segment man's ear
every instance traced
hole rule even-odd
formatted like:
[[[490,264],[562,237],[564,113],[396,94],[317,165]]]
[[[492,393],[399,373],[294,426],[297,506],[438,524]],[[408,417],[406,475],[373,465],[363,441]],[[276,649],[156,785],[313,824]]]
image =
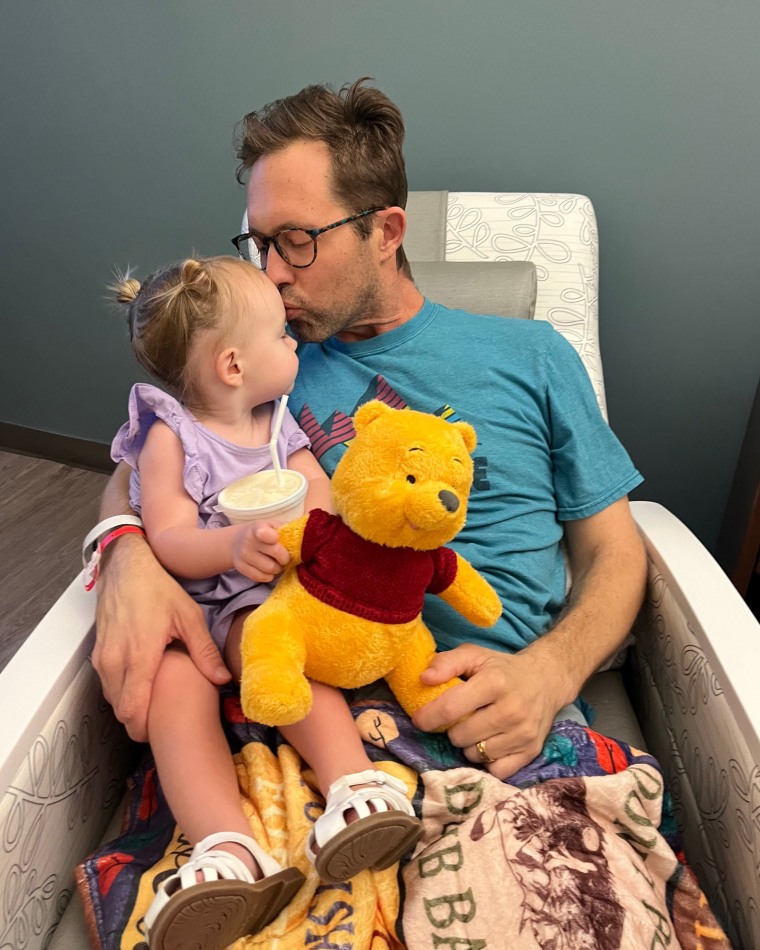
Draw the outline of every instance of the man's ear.
[[[238,350],[233,347],[228,347],[220,352],[217,356],[215,362],[215,368],[219,379],[225,384],[236,387],[241,385],[243,381],[243,369]]]
[[[395,257],[396,252],[402,244],[406,229],[406,212],[400,207],[394,206],[380,212],[377,216],[381,224],[382,233],[380,246],[381,260],[386,260]]]

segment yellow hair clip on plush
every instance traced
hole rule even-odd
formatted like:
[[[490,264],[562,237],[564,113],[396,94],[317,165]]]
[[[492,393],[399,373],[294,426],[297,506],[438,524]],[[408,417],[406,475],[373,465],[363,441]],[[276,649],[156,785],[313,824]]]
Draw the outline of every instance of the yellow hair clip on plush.
[[[493,625],[501,613],[501,603],[492,588],[461,555],[444,546],[463,528],[473,476],[472,452],[477,442],[473,426],[408,409],[396,410],[376,400],[361,406],[354,416],[355,436],[335,470],[332,488],[336,516],[318,509],[280,528],[280,539],[292,558],[270,597],[248,617],[243,632],[241,698],[246,717],[275,727],[301,721],[311,709],[312,694],[308,678],[341,688],[355,688],[384,677],[409,716],[459,681],[455,680],[430,688],[419,681],[435,652],[435,641],[421,617],[425,591],[436,594],[471,622],[484,627]]]

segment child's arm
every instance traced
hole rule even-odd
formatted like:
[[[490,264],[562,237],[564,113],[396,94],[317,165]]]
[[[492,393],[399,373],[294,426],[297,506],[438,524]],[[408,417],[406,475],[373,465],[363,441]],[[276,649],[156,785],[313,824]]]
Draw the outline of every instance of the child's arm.
[[[261,572],[254,575],[257,580],[269,580],[290,562],[292,556],[297,564],[300,559],[300,546],[303,528],[296,529],[295,525],[306,519],[297,519],[289,524],[293,526],[287,546],[280,542],[278,527],[263,521],[252,526],[248,535],[237,537],[234,547],[235,568],[248,576],[254,576],[253,571]],[[304,508],[307,513],[315,508],[321,508],[329,513],[333,512],[329,479],[311,452],[306,448],[298,450],[289,456],[287,467],[304,475],[308,482]],[[265,576],[267,568],[271,573]]]
[[[307,513],[316,507],[333,514],[330,483],[329,478],[309,449],[303,447],[288,457],[288,468],[299,472],[306,477],[308,484],[305,500],[305,509]]]
[[[252,531],[255,525],[235,525],[210,531],[198,525],[198,507],[185,490],[183,479],[185,454],[178,438],[165,423],[158,420],[151,426],[139,458],[143,521],[150,545],[159,561],[170,571],[180,577],[195,579],[214,576],[233,569],[233,547],[238,536]],[[286,561],[277,558],[276,544],[253,542],[263,559],[246,574],[256,581],[270,580]]]
[[[208,578],[233,568],[233,540],[248,526],[230,526],[208,531],[198,525],[198,506],[184,489],[183,476],[185,457],[181,442],[164,422],[157,420],[150,428],[138,461],[141,486],[142,516],[147,536],[152,549],[162,564],[176,576],[193,579]]]

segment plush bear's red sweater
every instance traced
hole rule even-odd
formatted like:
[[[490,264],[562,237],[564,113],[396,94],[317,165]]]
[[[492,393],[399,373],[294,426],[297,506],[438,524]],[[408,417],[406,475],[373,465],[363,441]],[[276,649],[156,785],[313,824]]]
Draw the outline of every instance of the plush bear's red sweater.
[[[349,528],[340,517],[315,508],[310,514],[305,528],[301,551],[302,562],[295,569],[304,588],[317,599],[344,612],[382,623],[404,623],[414,620],[422,611],[425,592],[437,594],[447,589],[455,580],[457,569],[456,555],[452,549],[442,547],[429,551],[405,547],[391,548],[364,539]]]

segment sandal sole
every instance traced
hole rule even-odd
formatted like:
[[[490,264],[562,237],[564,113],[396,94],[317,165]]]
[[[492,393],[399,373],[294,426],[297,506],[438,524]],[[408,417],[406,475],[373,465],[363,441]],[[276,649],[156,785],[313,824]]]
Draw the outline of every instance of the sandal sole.
[[[318,851],[315,858],[315,867],[321,879],[328,883],[340,883],[348,880],[364,869],[383,870],[393,865],[412,849],[422,832],[421,824],[418,819],[399,811],[389,811],[376,813],[351,823],[339,832]]]
[[[174,894],[158,916],[149,934],[149,944],[152,950],[223,950],[241,937],[256,933],[269,924],[292,899],[305,881],[303,874],[295,868],[289,868],[251,884],[241,881],[224,880],[198,883]]]

